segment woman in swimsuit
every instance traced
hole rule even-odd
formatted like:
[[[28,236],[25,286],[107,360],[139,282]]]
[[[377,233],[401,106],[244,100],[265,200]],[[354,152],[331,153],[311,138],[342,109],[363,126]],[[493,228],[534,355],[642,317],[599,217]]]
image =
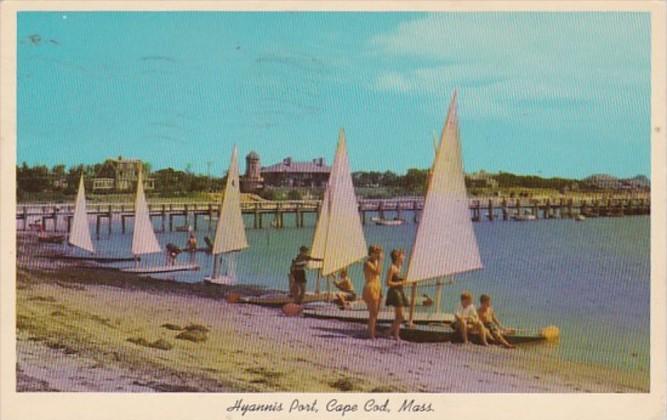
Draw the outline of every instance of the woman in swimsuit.
[[[405,281],[400,275],[401,270],[405,255],[403,250],[399,249],[393,249],[391,255],[392,263],[387,274],[386,281],[388,288],[386,303],[387,306],[394,306],[395,318],[392,324],[389,335],[394,337],[395,340],[400,342],[400,327],[403,321],[403,307],[410,305],[404,293],[403,288]]]
[[[371,339],[375,339],[376,325],[382,297],[380,277],[382,270],[383,252],[381,247],[377,245],[373,245],[369,247],[369,256],[364,265],[364,272],[365,282],[362,297],[368,308],[369,312],[369,318],[368,325],[369,335]]]

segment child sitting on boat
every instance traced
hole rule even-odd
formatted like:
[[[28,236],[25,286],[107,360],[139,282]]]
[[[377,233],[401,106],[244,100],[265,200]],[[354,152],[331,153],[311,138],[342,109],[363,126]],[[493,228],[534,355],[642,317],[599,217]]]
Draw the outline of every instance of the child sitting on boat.
[[[342,269],[339,274],[339,280],[334,280],[333,285],[341,291],[337,295],[337,301],[342,308],[350,307],[349,302],[356,300],[356,295],[353,284],[348,274],[347,269]]]
[[[495,312],[491,305],[491,297],[483,293],[480,297],[480,307],[477,312],[480,320],[484,326],[489,332],[492,337],[504,347],[510,349],[515,347],[507,341],[503,334],[504,330],[496,316]]]
[[[473,297],[471,293],[465,290],[460,297],[460,304],[455,313],[455,320],[454,327],[459,333],[465,345],[469,343],[468,336],[469,331],[473,331],[478,333],[484,346],[488,346],[487,336],[490,334],[480,320],[477,312],[473,303]]]

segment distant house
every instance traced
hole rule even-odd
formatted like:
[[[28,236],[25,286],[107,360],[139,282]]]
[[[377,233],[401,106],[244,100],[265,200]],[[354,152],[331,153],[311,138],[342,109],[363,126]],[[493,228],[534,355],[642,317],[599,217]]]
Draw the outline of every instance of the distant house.
[[[621,181],[617,178],[610,175],[604,174],[595,174],[581,180],[585,185],[591,188],[606,190],[613,190],[620,189],[622,185]]]
[[[326,164],[324,158],[320,157],[309,161],[295,161],[290,157],[286,157],[279,163],[261,168],[261,176],[266,186],[285,187],[303,187],[324,188],[328,180],[332,168]]]
[[[469,183],[470,187],[494,188],[498,188],[498,181],[492,177],[495,175],[482,170],[465,175]]]
[[[650,190],[650,180],[646,176],[642,175],[638,175],[632,178],[624,179],[621,181],[623,185],[624,189],[639,190],[647,191]]]
[[[66,189],[68,186],[68,182],[66,177],[61,177],[54,179],[52,182],[53,187],[56,189]]]
[[[135,190],[140,165],[144,165],[142,161],[137,159],[126,159],[121,156],[115,159],[107,159],[103,164],[96,176],[92,181],[92,188],[93,192],[128,192]],[[154,189],[154,179],[145,174],[143,183],[146,190],[150,190]]]

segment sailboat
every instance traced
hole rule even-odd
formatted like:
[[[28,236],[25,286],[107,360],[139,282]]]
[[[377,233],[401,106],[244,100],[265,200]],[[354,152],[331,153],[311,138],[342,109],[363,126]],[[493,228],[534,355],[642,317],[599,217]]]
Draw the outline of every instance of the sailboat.
[[[483,265],[469,212],[469,206],[464,177],[457,112],[457,93],[454,91],[431,170],[423,211],[409,259],[406,280],[411,286],[410,306],[408,320],[409,328],[401,329],[401,338],[419,342],[457,341],[460,337],[449,328],[443,325],[414,325],[416,318],[415,310],[418,285],[434,281],[436,286],[434,309],[434,314],[442,314],[441,302],[442,288],[444,284],[453,282],[452,276],[463,273],[482,269]],[[508,341],[515,344],[559,339],[559,329],[555,325],[536,330],[507,330],[504,335]],[[477,337],[470,338],[478,341]]]
[[[71,226],[68,239],[68,244],[81,250],[86,252],[88,255],[75,255],[61,254],[49,256],[49,258],[69,260],[81,260],[108,263],[126,261],[132,261],[134,257],[117,257],[96,255],[96,250],[91,237],[88,219],[85,193],[84,178],[82,173],[80,179]]]
[[[447,324],[454,322],[454,315],[441,311],[441,297],[444,284],[452,282],[451,276],[483,268],[469,212],[461,155],[457,114],[457,95],[454,91],[429,177],[426,199],[409,260],[406,279],[411,285],[409,316],[409,328],[403,328],[400,332],[402,339],[419,342],[432,342],[455,341],[458,337]],[[368,314],[364,310],[325,308],[306,308],[303,315],[325,319],[334,319],[352,322],[367,322]],[[511,343],[522,343],[557,339],[560,331],[554,325],[533,331],[517,330],[504,334]],[[436,290],[432,312],[414,312],[422,297],[417,297],[417,286],[435,280]],[[378,323],[387,323],[393,321],[393,311],[383,308],[378,315]]]
[[[320,280],[321,276],[328,279],[341,269],[346,268],[364,258],[367,254],[367,247],[358,210],[358,205],[352,181],[348,157],[344,130],[340,129],[336,152],[334,160],[319,212],[311,247],[310,256],[323,261],[310,261],[307,268],[318,270],[318,278],[314,292],[305,293],[303,303],[320,302],[330,300],[333,296],[330,290],[330,281],[327,281],[328,291],[324,293],[320,292]],[[291,302],[292,298],[285,293],[274,293],[255,297],[243,297],[242,302],[277,306]]]
[[[121,269],[121,271],[140,274],[153,274],[170,272],[198,270],[200,267],[196,264],[171,264],[160,266],[140,266],[140,255],[158,253],[162,250],[156,237],[150,217],[149,210],[144,191],[142,170],[140,166],[138,175],[135,201],[134,212],[134,222],[132,244],[131,249],[135,262],[135,267]]]
[[[248,246],[240,204],[239,170],[238,165],[238,151],[234,145],[222,202],[220,209],[212,250],[213,258],[213,267],[211,275],[203,279],[212,283],[230,285],[236,282],[235,265],[236,254]],[[221,257],[225,255],[225,273],[221,274],[220,269]]]
[[[462,163],[457,112],[457,95],[455,90],[452,98],[432,167],[422,214],[410,256],[406,278],[407,282],[411,284],[411,303],[408,322],[412,323],[415,317],[416,284],[436,280],[435,305],[435,313],[441,313],[441,297],[442,287],[446,281],[450,281],[453,275],[483,268],[471,219]]]

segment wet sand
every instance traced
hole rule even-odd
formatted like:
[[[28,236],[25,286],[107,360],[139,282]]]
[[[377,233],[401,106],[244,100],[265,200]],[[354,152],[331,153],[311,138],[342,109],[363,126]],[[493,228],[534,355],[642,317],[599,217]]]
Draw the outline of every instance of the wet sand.
[[[364,325],[299,317],[287,317],[278,309],[225,302],[224,295],[231,290],[254,295],[260,291],[250,287],[227,288],[215,285],[185,284],[148,278],[107,270],[73,268],[71,264],[52,265],[47,259],[34,265],[34,258],[21,258],[17,283],[18,391],[186,392],[325,391],[389,392],[396,391],[425,392],[646,392],[648,386],[641,378],[600,367],[545,359],[523,347],[513,350],[447,343],[428,344],[398,343],[386,338],[367,340]],[[29,250],[33,246],[24,241],[21,248]]]

